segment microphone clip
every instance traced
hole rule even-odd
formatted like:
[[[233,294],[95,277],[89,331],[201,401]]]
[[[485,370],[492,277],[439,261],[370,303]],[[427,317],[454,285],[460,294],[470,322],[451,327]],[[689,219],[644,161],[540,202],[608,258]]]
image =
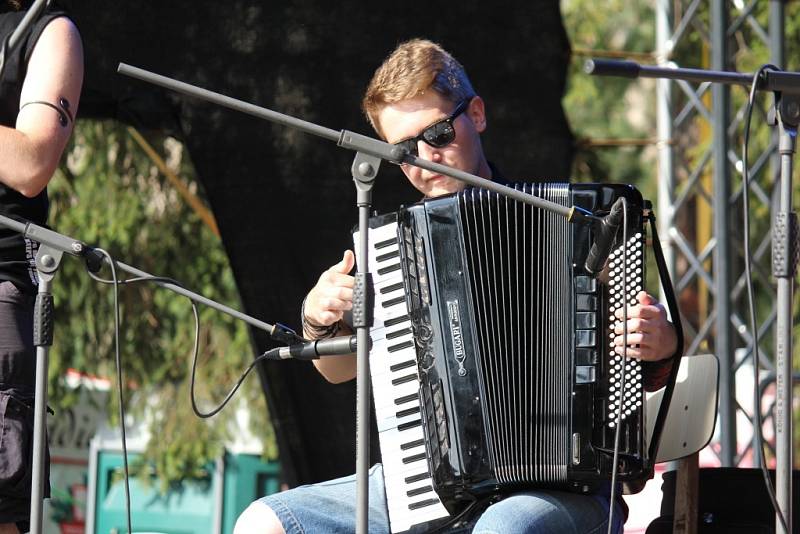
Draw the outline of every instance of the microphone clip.
[[[285,325],[278,323],[276,323],[270,333],[271,339],[286,345],[292,345],[306,342],[307,340],[298,335],[294,330]]]
[[[624,219],[624,202],[623,197],[619,197],[614,203],[606,216],[599,218],[595,225],[595,236],[594,243],[590,250],[585,263],[585,269],[592,276],[597,277],[603,269],[616,239],[619,227],[621,226]]]

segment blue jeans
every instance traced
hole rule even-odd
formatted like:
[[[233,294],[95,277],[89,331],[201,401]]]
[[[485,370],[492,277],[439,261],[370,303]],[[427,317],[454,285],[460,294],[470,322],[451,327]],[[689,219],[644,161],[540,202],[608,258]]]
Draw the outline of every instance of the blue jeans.
[[[609,498],[604,495],[586,495],[550,490],[533,490],[513,494],[490,506],[479,516],[445,532],[450,534],[463,533],[490,534],[587,533],[598,534],[607,532]],[[265,497],[253,504],[264,504],[274,511],[288,534],[351,533],[355,531],[356,484],[354,475],[330,481],[301,487]],[[378,463],[369,471],[369,534],[390,533],[386,504],[382,466]],[[624,520],[619,504],[615,504],[613,533],[621,533]]]

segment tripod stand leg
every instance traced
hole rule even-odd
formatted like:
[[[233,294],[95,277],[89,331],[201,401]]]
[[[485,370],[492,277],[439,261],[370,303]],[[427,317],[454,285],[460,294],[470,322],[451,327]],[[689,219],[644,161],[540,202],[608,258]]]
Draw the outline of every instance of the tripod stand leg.
[[[47,380],[48,369],[49,347],[37,347],[35,400],[32,477],[30,533],[42,533],[42,522],[45,476],[45,466],[47,441],[46,434]]]
[[[36,258],[39,280],[39,285],[34,312],[34,323],[33,340],[36,347],[36,372],[33,443],[33,459],[31,485],[31,500],[30,533],[41,534],[42,528],[47,442],[46,423],[48,394],[47,389],[49,358],[49,349],[52,344],[53,328],[53,299],[50,289],[52,279],[61,259],[61,253],[42,245]]]

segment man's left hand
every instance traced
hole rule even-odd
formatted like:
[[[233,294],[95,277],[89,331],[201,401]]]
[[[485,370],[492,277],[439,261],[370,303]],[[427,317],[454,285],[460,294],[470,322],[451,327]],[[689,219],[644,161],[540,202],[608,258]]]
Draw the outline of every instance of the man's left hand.
[[[677,351],[677,337],[673,324],[668,320],[664,306],[653,297],[645,292],[640,292],[637,296],[638,305],[628,307],[627,313],[628,315],[627,356],[647,361],[655,361],[662,360],[671,356]],[[616,336],[615,340],[615,353],[622,355],[623,351],[623,312],[621,308],[614,313],[618,321],[615,327]]]

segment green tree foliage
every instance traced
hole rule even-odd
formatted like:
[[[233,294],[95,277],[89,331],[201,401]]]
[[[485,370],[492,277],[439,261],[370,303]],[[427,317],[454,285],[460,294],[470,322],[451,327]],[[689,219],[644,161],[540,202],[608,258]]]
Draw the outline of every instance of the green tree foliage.
[[[583,73],[583,63],[591,57],[603,57],[608,52],[616,53],[625,52],[640,61],[649,62],[647,55],[653,50],[654,40],[653,9],[649,3],[633,3],[616,0],[604,3],[601,10],[597,4],[583,0],[569,0],[562,2],[564,22],[573,51],[569,72],[568,90],[562,102],[578,144],[574,163],[573,178],[581,181],[634,183],[641,187],[647,197],[651,189],[647,184],[652,183],[655,177],[655,151],[645,145],[627,144],[620,146],[595,146],[594,143],[605,140],[645,140],[653,137],[655,121],[653,82],[649,80],[632,81],[624,78],[589,76]]]
[[[49,187],[52,227],[60,232],[107,250],[114,259],[150,273],[179,281],[186,288],[237,309],[238,296],[222,243],[186,204],[129,135],[125,127],[115,122],[79,121],[62,168]],[[264,400],[257,380],[248,380],[228,408],[215,418],[203,421],[193,414],[188,393],[195,328],[189,300],[148,282],[120,287],[121,332],[120,339],[125,406],[130,414],[128,426],[146,425],[152,437],[144,453],[150,465],[154,467],[163,487],[187,477],[203,477],[207,463],[216,457],[237,429],[232,424],[237,403],[247,403],[255,434],[263,439],[266,454],[275,457],[275,446]],[[50,371],[51,399],[56,408],[72,401],[59,379],[68,368],[112,379],[115,375],[113,303],[113,288],[90,279],[81,261],[66,256],[52,286],[56,302],[56,329]],[[244,324],[208,308],[200,307],[200,343],[196,389],[200,410],[207,411],[224,397],[254,356]],[[154,135],[150,142],[167,154],[168,163],[196,189],[192,167],[179,142]],[[117,425],[117,397],[114,393],[109,410],[110,421]],[[103,268],[102,277],[111,278],[110,268]]]

